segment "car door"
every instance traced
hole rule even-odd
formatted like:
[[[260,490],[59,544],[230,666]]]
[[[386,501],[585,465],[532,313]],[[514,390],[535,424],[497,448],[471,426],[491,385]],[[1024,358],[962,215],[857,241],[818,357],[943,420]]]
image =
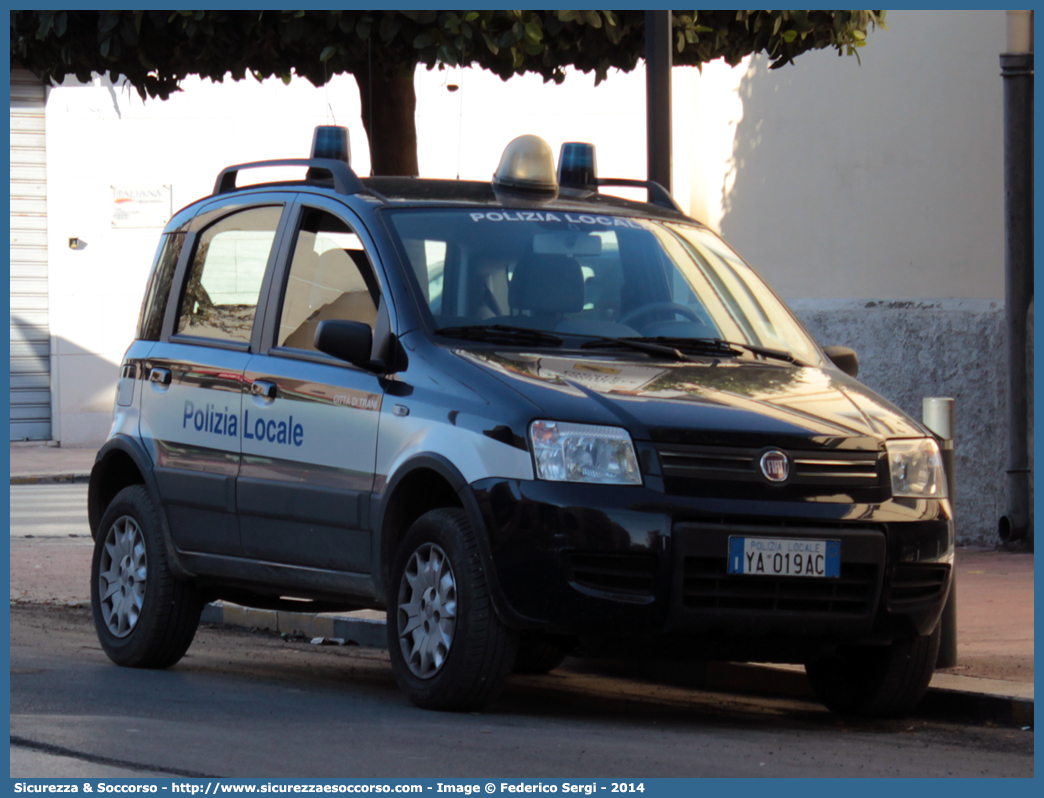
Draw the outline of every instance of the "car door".
[[[164,332],[144,363],[146,382],[141,404],[141,435],[154,460],[156,480],[175,544],[183,551],[238,556],[242,554],[235,502],[235,479],[239,472],[241,452],[243,376],[251,351],[259,305],[288,201],[277,196],[255,197],[250,204],[240,200],[197,216],[176,272],[164,321]]]
[[[237,500],[244,551],[252,559],[369,575],[371,560],[369,505],[374,479],[378,422],[383,395],[382,383],[376,375],[316,351],[313,341],[316,326],[324,319],[350,319],[376,326],[379,313],[387,315],[386,296],[378,279],[372,244],[357,218],[340,203],[304,194],[293,212],[292,243],[268,307],[262,351],[250,358],[246,368],[243,413],[243,460],[237,484]]]

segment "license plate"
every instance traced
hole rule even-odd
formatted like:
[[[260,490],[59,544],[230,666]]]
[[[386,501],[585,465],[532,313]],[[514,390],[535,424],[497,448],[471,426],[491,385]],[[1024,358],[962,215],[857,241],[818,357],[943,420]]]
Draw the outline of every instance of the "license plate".
[[[784,538],[760,538],[729,536],[728,573],[740,575],[797,576],[827,578],[838,578],[840,574],[840,540],[828,540]]]

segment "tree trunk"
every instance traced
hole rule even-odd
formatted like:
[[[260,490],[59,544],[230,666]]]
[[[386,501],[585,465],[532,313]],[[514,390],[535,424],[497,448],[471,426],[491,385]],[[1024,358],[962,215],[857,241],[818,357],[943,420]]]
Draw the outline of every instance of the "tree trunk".
[[[416,98],[413,77],[414,65],[402,74],[391,77],[382,75],[380,70],[373,70],[372,81],[364,69],[354,73],[360,92],[363,124],[369,138],[372,175],[415,176],[419,174],[417,155],[417,140],[415,120]]]

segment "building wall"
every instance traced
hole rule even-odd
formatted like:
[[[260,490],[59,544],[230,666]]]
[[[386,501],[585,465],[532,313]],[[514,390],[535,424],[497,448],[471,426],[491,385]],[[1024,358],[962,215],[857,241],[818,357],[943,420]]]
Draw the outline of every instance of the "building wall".
[[[861,356],[861,380],[919,419],[924,396],[955,397],[958,538],[966,543],[992,543],[1005,505],[1007,423],[1004,303],[1003,89],[998,58],[1006,43],[1003,11],[888,11],[888,30],[870,33],[861,63],[826,52],[808,53],[787,67],[769,71],[764,57],[750,59],[737,89],[742,106],[723,194],[722,233],[788,301],[822,344],[849,345]]]
[[[916,418],[921,418],[924,397],[943,396],[954,398],[955,416],[956,486],[955,506],[959,541],[965,545],[991,545],[996,542],[997,524],[1006,511],[1007,424],[1007,401],[1006,336],[1002,301],[979,299],[903,300],[833,300],[797,299],[789,303],[820,343],[852,346],[861,358],[859,379]],[[1029,382],[1032,395],[1032,369]]]
[[[871,32],[859,62],[824,51],[804,54],[791,65],[770,72],[763,56],[752,60],[740,85],[744,113],[735,138],[734,184],[728,195],[722,231],[785,297],[906,299],[949,298],[999,299],[1003,297],[1003,116],[999,56],[1005,46],[1005,14],[999,11],[889,12],[888,29]]]

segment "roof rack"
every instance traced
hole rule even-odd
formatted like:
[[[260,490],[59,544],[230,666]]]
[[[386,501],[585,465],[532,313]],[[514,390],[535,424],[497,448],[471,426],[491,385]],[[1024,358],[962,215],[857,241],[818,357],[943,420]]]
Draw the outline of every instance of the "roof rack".
[[[633,179],[613,178],[597,178],[597,186],[614,186],[644,188],[648,191],[648,198],[650,203],[682,213],[684,212],[664,186],[655,181],[649,180],[645,181]]]
[[[225,168],[219,175],[215,184],[214,195],[229,193],[240,189],[236,184],[237,173],[247,169],[293,166],[306,167],[309,171],[306,180],[326,179],[327,174],[333,181],[335,190],[338,194],[349,195],[368,192],[368,190],[346,162],[332,159],[284,159],[240,164]]]

